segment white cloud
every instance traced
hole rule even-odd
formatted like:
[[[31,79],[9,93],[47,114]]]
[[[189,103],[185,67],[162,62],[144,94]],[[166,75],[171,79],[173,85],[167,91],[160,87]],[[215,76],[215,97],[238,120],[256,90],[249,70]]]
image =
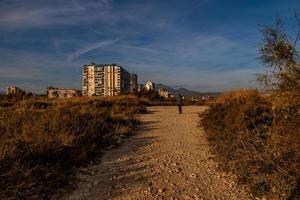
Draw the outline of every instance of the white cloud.
[[[68,56],[68,61],[72,61],[77,58],[84,54],[85,54],[98,48],[104,47],[115,43],[120,39],[116,39],[114,40],[109,40],[96,43],[93,43],[89,45],[79,49],[75,52]]]

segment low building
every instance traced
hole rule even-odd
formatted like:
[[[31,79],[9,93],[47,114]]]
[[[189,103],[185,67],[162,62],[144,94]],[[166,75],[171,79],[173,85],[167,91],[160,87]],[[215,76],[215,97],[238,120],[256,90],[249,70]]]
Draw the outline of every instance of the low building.
[[[147,81],[144,87],[146,91],[151,91],[155,90],[155,84],[151,81]]]
[[[164,88],[160,88],[158,92],[160,97],[163,97],[167,99],[171,97],[171,92]]]
[[[62,99],[67,98],[71,98],[79,96],[81,96],[81,91],[76,89],[70,89],[60,88],[48,87],[47,90],[47,97],[51,99],[56,98]]]
[[[191,99],[192,102],[196,102],[200,101],[199,98],[197,98],[192,96]],[[200,98],[203,99],[203,97]]]
[[[15,86],[8,86],[6,89],[6,95],[12,95],[24,93],[25,91]]]

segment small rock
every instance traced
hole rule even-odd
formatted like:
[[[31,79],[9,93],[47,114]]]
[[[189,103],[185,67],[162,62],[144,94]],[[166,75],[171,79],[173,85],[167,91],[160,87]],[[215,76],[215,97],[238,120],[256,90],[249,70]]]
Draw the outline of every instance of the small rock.
[[[194,196],[193,194],[193,199],[196,200],[200,200],[199,196],[196,194]]]
[[[176,168],[175,171],[177,172],[181,172],[183,170],[180,168]]]
[[[152,187],[148,187],[148,189],[147,189],[149,193],[153,193],[153,194],[157,193],[156,189]]]
[[[159,189],[158,190],[159,193],[163,193],[167,190],[165,188],[161,188]]]
[[[93,184],[95,185],[98,185],[99,181],[97,180],[95,181],[94,182]]]
[[[196,178],[196,174],[193,173],[189,176],[192,178]]]

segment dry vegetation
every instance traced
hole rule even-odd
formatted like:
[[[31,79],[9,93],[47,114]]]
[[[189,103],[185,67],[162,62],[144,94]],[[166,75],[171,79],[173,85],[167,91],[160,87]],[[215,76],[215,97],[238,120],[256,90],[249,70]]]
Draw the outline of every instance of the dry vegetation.
[[[300,87],[300,71],[299,52],[297,46],[300,34],[300,30],[293,41],[285,33],[280,19],[276,25],[267,27],[263,30],[264,40],[264,44],[260,50],[262,62],[266,64],[270,70],[259,78],[269,90],[269,95],[263,95],[254,90],[243,90],[226,93],[210,106],[210,108],[203,114],[202,123],[208,135],[212,149],[216,155],[216,158],[224,169],[233,172],[238,175],[240,181],[248,185],[254,194],[261,197],[265,196],[269,199],[300,199],[300,193]],[[295,18],[300,26],[298,17]]]
[[[112,144],[116,144],[124,137],[131,133],[137,122],[135,114],[146,110],[136,97],[116,97],[114,98],[80,98],[68,100],[25,100],[12,103],[7,101],[0,102],[0,199],[44,199],[52,193],[68,183],[74,176],[74,166],[78,166],[91,159],[96,152],[107,147]]]

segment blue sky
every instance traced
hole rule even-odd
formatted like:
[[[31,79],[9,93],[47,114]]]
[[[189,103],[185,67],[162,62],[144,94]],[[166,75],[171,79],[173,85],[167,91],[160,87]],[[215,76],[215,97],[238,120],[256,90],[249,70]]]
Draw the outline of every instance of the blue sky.
[[[131,72],[137,73],[141,82],[152,80],[157,83],[162,83],[172,86],[183,87],[204,92],[209,91],[223,91],[231,89],[247,87],[257,87],[254,74],[263,71],[263,66],[259,63],[257,49],[261,41],[260,29],[262,25],[273,24],[277,15],[282,16],[288,26],[292,27],[293,12],[300,7],[300,0],[188,0],[184,1],[168,0],[70,0],[0,0],[0,90],[4,90],[7,85],[16,85],[31,91],[40,93],[45,91],[45,87],[49,86],[81,88],[81,66],[92,62],[99,63],[118,63]]]

